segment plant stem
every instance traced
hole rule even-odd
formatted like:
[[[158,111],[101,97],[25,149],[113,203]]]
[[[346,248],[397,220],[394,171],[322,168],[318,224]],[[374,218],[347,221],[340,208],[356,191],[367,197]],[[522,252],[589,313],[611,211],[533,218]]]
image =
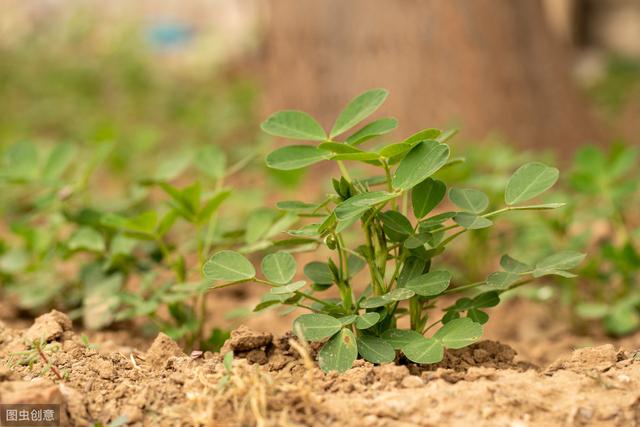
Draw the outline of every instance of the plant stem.
[[[449,289],[443,292],[442,294],[447,294],[459,292],[474,288],[483,285],[487,283],[484,281],[479,281],[481,282],[476,282],[469,284]]]
[[[341,173],[347,182],[351,183],[352,181],[351,177],[342,160],[337,160],[337,163]]]
[[[63,380],[62,376],[56,367],[51,364],[46,356],[42,350],[41,345],[40,343],[39,343],[35,345],[36,350],[43,361],[44,364],[49,367],[49,368],[59,380]]]
[[[272,283],[262,279],[255,277],[255,278],[234,282],[228,283],[224,285],[215,288],[217,289],[219,288],[237,284],[244,282],[253,281],[275,288],[279,287],[281,285],[276,285]],[[319,303],[325,306],[334,307],[334,305],[313,296],[304,292],[299,291],[295,291],[295,293],[301,295],[305,298]]]

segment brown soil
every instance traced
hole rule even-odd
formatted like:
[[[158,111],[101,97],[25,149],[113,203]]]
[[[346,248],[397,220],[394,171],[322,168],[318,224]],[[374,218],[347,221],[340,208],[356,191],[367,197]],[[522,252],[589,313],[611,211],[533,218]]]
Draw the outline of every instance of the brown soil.
[[[286,334],[279,337],[245,328],[234,331],[224,350],[234,350],[236,355],[231,375],[226,372],[220,355],[210,353],[186,355],[168,336],[160,334],[146,352],[114,344],[96,349],[87,347],[70,328],[70,323],[63,313],[51,312],[41,317],[28,329],[13,329],[0,322],[0,402],[60,403],[64,409],[64,426],[90,426],[97,422],[109,422],[124,415],[129,425],[146,426],[326,425],[331,426],[563,426],[567,425],[622,426],[640,425],[640,354],[628,349],[618,349],[611,344],[569,352],[552,363],[540,368],[519,359],[512,347],[493,341],[484,341],[464,349],[448,352],[443,363],[428,367],[392,364],[376,366],[360,360],[346,374],[322,373],[312,361],[317,346],[305,347]],[[35,338],[49,342],[44,349],[45,356],[62,380],[39,359],[30,366],[21,365],[17,352],[28,350],[24,340]]]

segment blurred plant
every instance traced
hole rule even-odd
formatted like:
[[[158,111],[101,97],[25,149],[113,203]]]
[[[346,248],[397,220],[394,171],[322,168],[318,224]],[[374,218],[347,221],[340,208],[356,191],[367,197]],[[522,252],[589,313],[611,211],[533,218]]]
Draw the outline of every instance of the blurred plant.
[[[573,195],[567,215],[556,218],[547,224],[558,240],[574,247],[586,247],[589,254],[588,261],[580,270],[581,286],[575,283],[567,283],[565,297],[577,316],[577,322],[581,319],[601,319],[607,332],[616,335],[626,334],[640,329],[640,226],[637,209],[640,204],[640,165],[637,148],[616,144],[607,153],[595,147],[586,147],[577,153],[568,183]]]
[[[207,285],[194,280],[201,265],[215,247],[248,244],[243,231],[228,234],[218,226],[218,210],[231,193],[224,180],[248,164],[253,155],[228,166],[225,153],[215,146],[209,146],[180,161],[161,164],[155,176],[136,182],[127,197],[117,197],[115,202],[106,203],[106,195],[97,193],[98,183],[91,181],[97,166],[108,155],[109,145],[87,157],[70,144],[58,144],[43,158],[37,145],[27,142],[11,145],[5,153],[0,182],[4,204],[12,206],[5,218],[10,226],[9,233],[1,233],[5,240],[3,251],[0,255],[0,272],[5,291],[16,298],[22,308],[36,310],[54,306],[71,311],[72,316],[81,317],[86,328],[99,329],[118,321],[142,317],[151,319],[158,327],[176,339],[182,339],[188,347],[217,348],[227,336],[217,328],[207,332],[202,329],[207,316],[204,295]],[[182,188],[170,182],[179,179],[191,165],[200,177]],[[262,235],[248,227],[253,245]],[[205,191],[202,182],[210,183],[213,191]],[[270,219],[282,217],[276,213]]]
[[[304,267],[304,273],[312,284],[296,279],[297,263],[290,253],[278,251],[265,256],[261,263],[262,277],[258,277],[252,263],[239,253],[227,250],[216,253],[203,266],[204,275],[219,288],[246,282],[255,282],[272,287],[255,310],[281,304],[312,311],[297,318],[293,327],[308,341],[327,340],[318,353],[319,365],[324,371],[349,369],[358,355],[373,363],[392,362],[398,349],[410,360],[417,363],[435,363],[442,360],[445,348],[462,348],[478,340],[488,316],[484,309],[498,305],[501,294],[545,275],[574,276],[567,271],[580,263],[585,255],[575,252],[562,252],[543,258],[532,267],[504,254],[501,260],[502,269],[479,282],[451,286],[452,274],[434,265],[449,243],[468,231],[492,227],[492,217],[511,211],[555,209],[563,203],[522,205],[552,187],[560,175],[558,170],[537,162],[528,163],[516,170],[507,183],[504,193],[505,206],[487,213],[489,199],[483,192],[468,188],[450,188],[448,198],[459,209],[428,216],[443,200],[447,191],[445,183],[431,177],[441,169],[459,162],[451,157],[447,142],[456,132],[426,129],[402,141],[369,152],[358,147],[364,142],[390,132],[398,125],[394,118],[382,118],[367,124],[341,142],[335,140],[374,112],[387,97],[386,90],[374,89],[355,97],[339,115],[329,135],[309,114],[297,111],[281,111],[268,118],[261,126],[266,133],[286,138],[315,141],[320,145],[292,145],[275,150],[267,158],[268,167],[284,170],[298,169],[326,160],[335,161],[343,176],[332,180],[335,193],[316,204],[299,201],[278,202],[278,208],[318,221],[288,232],[294,237],[314,240],[336,254],[325,263],[313,260]],[[376,167],[380,174],[365,178],[354,178],[343,161],[357,161]],[[433,309],[447,296],[456,293],[467,295],[445,308],[443,317],[431,319]],[[363,292],[355,293],[354,276],[366,266],[368,270],[368,286]],[[347,233],[358,222],[363,232],[353,245],[347,245]],[[339,299],[318,297],[314,294],[335,286],[339,294]],[[399,329],[398,320],[409,316],[410,329]],[[415,221],[409,219],[409,201]],[[423,335],[439,326],[429,338]]]

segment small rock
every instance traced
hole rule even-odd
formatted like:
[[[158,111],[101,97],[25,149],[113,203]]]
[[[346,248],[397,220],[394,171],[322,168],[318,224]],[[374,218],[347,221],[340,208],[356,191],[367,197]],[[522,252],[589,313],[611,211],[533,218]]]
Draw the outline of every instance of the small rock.
[[[39,339],[43,342],[49,342],[61,337],[65,331],[71,330],[73,324],[67,315],[53,309],[52,311],[36,318],[34,324],[24,333],[24,339],[29,343]]]
[[[181,357],[186,356],[176,342],[171,339],[170,337],[163,333],[159,333],[146,354],[146,362],[152,366],[157,368],[164,369],[169,358],[174,357]]]
[[[415,388],[420,387],[424,384],[423,380],[419,377],[414,375],[409,375],[405,377],[404,377],[401,382],[401,386],[405,388]]]
[[[273,340],[273,335],[270,333],[258,332],[250,329],[243,325],[231,332],[230,337],[223,346],[220,353],[224,354],[229,351],[239,352],[240,351],[248,351],[260,348],[271,344]]]

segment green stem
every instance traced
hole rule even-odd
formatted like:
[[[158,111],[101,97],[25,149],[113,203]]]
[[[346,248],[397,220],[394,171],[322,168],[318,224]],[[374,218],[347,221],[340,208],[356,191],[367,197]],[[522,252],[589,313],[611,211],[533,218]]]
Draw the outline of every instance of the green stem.
[[[221,287],[224,287],[237,284],[244,282],[252,281],[266,285],[276,289],[278,287],[282,285],[277,285],[265,280],[255,277],[255,278],[234,282],[228,283]],[[299,291],[295,291],[295,293],[301,295],[305,298],[319,303],[325,306],[334,307],[334,305],[326,302],[322,300],[304,292]],[[220,287],[216,287],[216,289],[220,288]]]
[[[481,282],[476,282],[469,284],[449,289],[443,292],[442,294],[449,294],[453,293],[460,292],[480,286],[486,284],[486,281],[479,281]]]
[[[211,249],[213,242],[214,234],[217,223],[218,213],[217,215],[218,210],[217,209],[209,219],[205,236],[205,240],[203,246],[201,258],[207,258]],[[224,182],[224,178],[220,178],[216,183],[215,191],[218,192],[223,188]]]
[[[337,160],[337,163],[341,173],[346,180],[350,183],[352,182],[352,180],[349,173],[344,164],[343,161],[339,160]]]

